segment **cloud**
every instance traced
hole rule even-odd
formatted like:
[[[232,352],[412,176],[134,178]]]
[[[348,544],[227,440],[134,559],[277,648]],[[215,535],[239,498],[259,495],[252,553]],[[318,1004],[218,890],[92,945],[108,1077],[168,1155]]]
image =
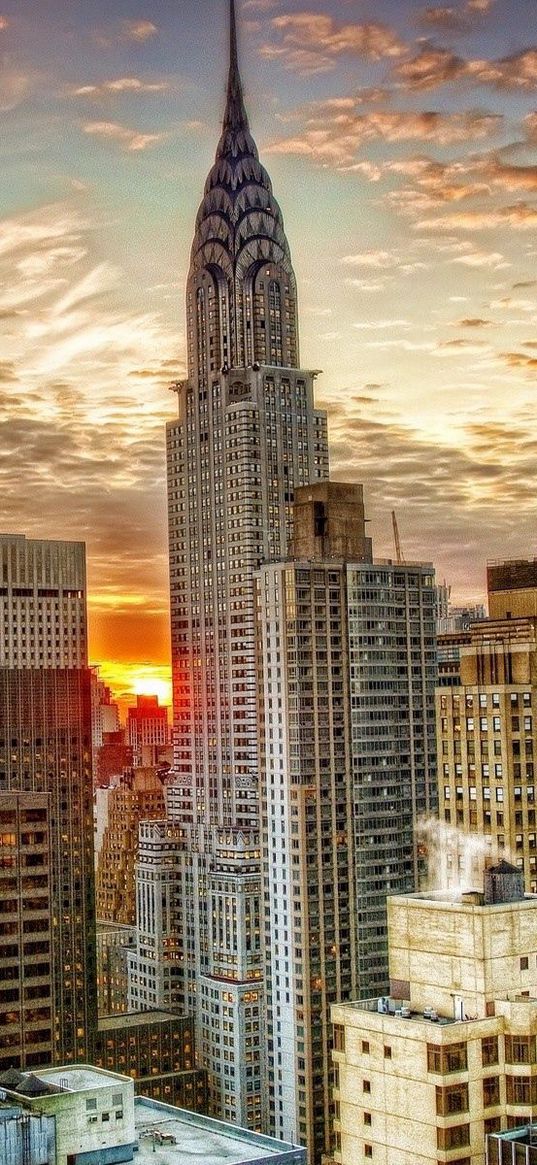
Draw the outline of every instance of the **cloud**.
[[[479,328],[489,326],[492,321],[477,317],[471,317],[467,318],[464,318],[456,322],[453,326],[458,326],[468,328]]]
[[[457,255],[450,259],[451,263],[459,264],[473,268],[485,268],[500,269],[510,265],[501,253],[496,251],[492,252],[487,252],[476,249],[465,253]]]
[[[147,82],[135,77],[123,77],[95,84],[89,84],[71,88],[70,92],[75,96],[101,97],[123,93],[149,93],[167,91],[170,87],[169,82]]]
[[[138,19],[123,20],[121,27],[124,38],[139,43],[143,43],[154,36],[158,33],[158,28],[151,20]]]
[[[412,326],[408,320],[400,319],[381,319],[374,321],[365,321],[355,322],[353,325],[354,328],[360,330],[381,330],[398,328],[403,329],[408,329]]]
[[[94,135],[116,143],[129,152],[139,152],[162,141],[167,137],[167,133],[144,133],[140,131],[128,128],[117,123],[116,122],[91,122],[84,125],[83,129],[86,134]]]
[[[0,73],[0,112],[9,112],[21,104],[30,95],[32,84],[32,77],[24,72],[10,67],[4,63]]]
[[[283,37],[281,45],[267,44],[261,47],[261,55],[268,59],[278,59],[288,68],[306,73],[322,72],[333,68],[338,57],[347,54],[373,61],[397,57],[404,53],[406,47],[395,31],[385,24],[372,22],[361,24],[338,24],[329,14],[304,11],[303,12],[283,14],[272,19],[272,28]]]
[[[344,256],[340,261],[347,266],[361,266],[379,269],[386,269],[394,265],[394,257],[392,253],[383,250],[370,251]]]
[[[418,15],[419,23],[426,27],[436,28],[441,30],[456,31],[465,31],[470,27],[470,23],[464,11],[450,6],[433,6],[435,7],[425,8]]]
[[[423,219],[415,224],[416,229],[431,230],[462,230],[467,231],[496,229],[501,226],[507,226],[518,229],[531,229],[537,222],[537,210],[526,203],[520,202],[512,206],[500,207],[489,210],[467,210],[429,219]]]
[[[497,132],[503,120],[499,115],[475,112],[459,113],[443,113],[436,111],[373,111],[366,113],[351,111],[334,112],[332,102],[325,106],[321,103],[311,107],[301,134],[275,142],[267,148],[266,153],[303,155],[324,164],[351,170],[355,167],[356,153],[364,144],[378,140],[390,142],[431,141],[443,145],[487,137]]]
[[[418,16],[418,20],[422,25],[443,31],[466,32],[472,28],[475,23],[476,17],[484,16],[491,8],[495,0],[468,0],[462,7],[455,7],[451,5],[429,7],[422,9]]]
[[[462,80],[478,85],[485,85],[496,89],[533,92],[537,89],[537,48],[530,47],[513,54],[494,60],[466,59],[450,50],[427,41],[420,46],[416,55],[397,64],[394,69],[394,77],[403,88],[414,90],[426,90]]]
[[[520,352],[501,352],[500,356],[510,368],[520,368],[532,373],[537,373],[537,357],[532,357]]]
[[[12,217],[0,223],[0,311],[4,297],[23,302],[24,310],[12,314],[9,331],[4,329],[0,378],[4,387],[0,397],[0,481],[5,529],[18,529],[36,537],[85,538],[88,543],[93,597],[125,591],[125,576],[131,571],[132,589],[163,610],[166,578],[163,423],[171,407],[165,388],[178,364],[169,362],[175,343],[156,315],[129,308],[125,273],[93,254],[95,224],[76,199]],[[129,374],[147,366],[154,375],[143,379]]]

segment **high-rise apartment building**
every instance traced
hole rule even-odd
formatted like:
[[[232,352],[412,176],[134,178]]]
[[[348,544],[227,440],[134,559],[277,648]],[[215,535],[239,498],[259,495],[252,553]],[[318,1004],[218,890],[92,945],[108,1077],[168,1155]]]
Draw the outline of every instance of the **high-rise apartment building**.
[[[483,891],[423,893],[391,898],[388,904],[390,968],[390,994],[377,999],[333,1006],[334,1036],[336,1164],[349,1165],[371,1160],[379,1165],[406,1165],[413,1160],[428,1165],[485,1165],[485,1137],[506,1128],[515,1129],[530,1123],[537,1098],[536,1040],[537,1036],[537,897],[524,895],[520,871],[505,861],[487,871]],[[526,1161],[521,1144],[520,1154],[505,1159]]]
[[[83,544],[29,540],[19,535],[0,535],[0,862],[2,898],[0,909],[0,992],[3,1002],[0,1042],[0,1067],[73,1061],[85,1057],[96,1020],[90,674],[87,663],[85,552]]]
[[[254,572],[262,561],[279,559],[286,554],[292,527],[292,505],[296,486],[327,476],[326,415],[313,408],[314,373],[299,368],[298,319],[295,279],[279,206],[249,130],[238,67],[234,5],[230,4],[230,72],[222,132],[197,217],[187,287],[188,380],[177,385],[179,415],[167,431],[172,652],[174,699],[174,781],[168,792],[169,815],[183,828],[185,917],[184,999],[196,1018],[197,1044],[209,1069],[212,1110],[253,1129],[264,1124],[262,1073],[264,1056],[261,933],[262,923]]]
[[[429,566],[374,563],[365,525],[362,486],[323,482],[296,490],[292,558],[260,567],[258,612],[263,790],[263,856],[267,1010],[268,1086],[271,1132],[307,1144],[309,1165],[317,1165],[330,1149],[331,1003],[385,992],[388,979],[386,895],[418,887],[421,864],[415,827],[418,816],[436,810],[434,695],[436,673],[434,573]]]
[[[446,858],[448,882],[460,881],[468,835],[478,835],[488,843],[474,854],[474,863],[482,862],[487,853],[494,859],[505,853],[523,872],[527,891],[537,892],[537,829],[535,795],[535,753],[537,749],[537,562],[515,561],[488,565],[489,618],[473,624],[466,632],[439,641],[443,660],[437,697],[438,772],[440,817],[454,828]]]

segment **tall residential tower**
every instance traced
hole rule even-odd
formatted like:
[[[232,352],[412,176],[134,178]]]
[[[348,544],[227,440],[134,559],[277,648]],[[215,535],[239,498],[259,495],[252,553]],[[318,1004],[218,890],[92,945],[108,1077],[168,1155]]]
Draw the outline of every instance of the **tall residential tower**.
[[[231,0],[229,77],[222,132],[197,217],[187,287],[188,380],[177,385],[179,416],[168,427],[167,442],[174,719],[174,782],[169,789],[168,812],[182,830],[184,980],[180,1002],[196,1015],[197,1043],[209,1071],[211,1107],[227,1119],[257,1128],[264,1122],[262,1082],[263,1041],[262,918],[260,844],[260,778],[258,754],[254,572],[262,562],[285,558],[292,530],[294,488],[328,475],[326,416],[313,408],[313,372],[299,369],[297,290],[281,213],[249,129],[238,66],[234,4]]]

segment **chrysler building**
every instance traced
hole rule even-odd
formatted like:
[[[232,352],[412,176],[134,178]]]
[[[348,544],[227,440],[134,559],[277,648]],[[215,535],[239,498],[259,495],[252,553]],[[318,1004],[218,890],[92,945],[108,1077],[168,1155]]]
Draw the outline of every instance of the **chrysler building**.
[[[256,594],[254,573],[262,563],[287,557],[295,488],[328,476],[326,416],[313,406],[314,372],[300,368],[296,285],[282,215],[249,128],[238,65],[234,2],[230,0],[230,50],[227,95],[221,135],[197,216],[186,292],[188,379],[177,384],[178,418],[167,426],[167,448],[174,721],[174,771],[168,791],[168,813],[179,833],[181,898],[169,971],[170,996],[162,1004],[180,1006],[194,1014],[199,1057],[209,1072],[211,1111],[233,1122],[253,1128],[266,1128],[262,894],[260,844],[260,790],[265,777],[259,766],[256,678]]]

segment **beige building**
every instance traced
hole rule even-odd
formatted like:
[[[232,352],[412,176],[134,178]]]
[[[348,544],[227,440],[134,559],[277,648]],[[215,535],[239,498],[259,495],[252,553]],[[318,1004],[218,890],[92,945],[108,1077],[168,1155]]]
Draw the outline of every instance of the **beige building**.
[[[136,919],[135,865],[138,849],[138,833],[140,821],[164,817],[165,811],[163,785],[154,768],[136,768],[125,775],[120,785],[108,792],[108,817],[97,864],[96,887],[96,913],[98,921],[133,926]]]
[[[537,841],[534,764],[537,693],[537,562],[516,562],[488,565],[489,617],[457,636],[439,637],[440,681],[437,698],[439,813],[448,829],[445,881],[449,885],[456,885],[464,875],[476,875],[477,869],[465,865],[466,835],[480,835],[485,841],[474,850],[474,862],[482,862],[487,853],[495,860],[505,854],[523,873],[527,891],[537,893]]]
[[[388,907],[390,995],[373,1001],[333,1006],[334,1037],[336,1162],[343,1165],[372,1160],[379,1165],[484,1165],[486,1134],[527,1124],[537,1101],[537,897],[523,895],[520,872],[504,861],[486,873],[485,893],[470,892],[455,898],[441,892],[389,898]]]

